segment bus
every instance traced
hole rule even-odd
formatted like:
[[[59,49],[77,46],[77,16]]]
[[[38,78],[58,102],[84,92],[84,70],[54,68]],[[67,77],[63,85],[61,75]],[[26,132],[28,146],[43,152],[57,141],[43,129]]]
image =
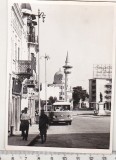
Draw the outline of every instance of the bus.
[[[65,123],[71,125],[73,117],[72,119],[72,110],[71,103],[62,101],[63,102],[59,101],[61,102],[57,102],[53,103],[51,110],[52,111],[47,111],[49,112],[49,116],[48,114],[49,118],[50,124],[55,123]]]

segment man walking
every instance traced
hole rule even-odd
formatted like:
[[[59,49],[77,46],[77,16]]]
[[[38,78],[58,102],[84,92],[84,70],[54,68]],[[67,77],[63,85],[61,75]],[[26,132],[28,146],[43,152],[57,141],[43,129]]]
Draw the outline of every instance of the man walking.
[[[41,139],[41,143],[43,144],[46,140],[47,134],[47,132],[49,121],[47,116],[44,112],[44,110],[41,110],[41,114],[39,118],[39,127]]]
[[[29,126],[29,120],[30,122],[30,126],[31,124],[31,120],[30,116],[27,112],[28,108],[26,107],[25,106],[24,112],[21,117],[22,127],[22,132],[23,140],[27,140],[28,136]]]

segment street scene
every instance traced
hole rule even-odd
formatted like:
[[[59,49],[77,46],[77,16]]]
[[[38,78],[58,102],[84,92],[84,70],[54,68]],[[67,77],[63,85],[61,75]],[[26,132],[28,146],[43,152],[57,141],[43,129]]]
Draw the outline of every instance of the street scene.
[[[9,5],[10,12],[9,17],[9,42],[8,65],[8,98],[7,102],[8,106],[8,126],[6,126],[8,135],[8,146],[20,146],[43,147],[95,149],[110,149],[111,141],[111,130],[112,104],[112,78],[113,36],[113,19],[113,9],[109,6],[102,6],[71,4],[66,3],[62,4],[58,3],[41,4],[37,3],[13,3]]]
[[[78,114],[73,116],[73,121],[72,125],[67,125],[64,123],[50,125],[47,132],[47,138],[46,143],[42,144],[41,143],[40,135],[39,134],[38,125],[34,124],[33,126],[30,126],[29,133],[29,140],[25,145],[21,137],[20,131],[17,135],[16,138],[12,137],[9,138],[9,144],[15,145],[19,144],[20,145],[24,145],[44,147],[61,147],[61,146],[65,148],[91,148],[95,149],[98,148],[102,149],[104,148],[108,149],[109,148],[110,128],[109,129],[110,123],[110,118],[109,116],[105,117],[99,117],[93,116],[93,113],[89,111],[86,115],[82,112],[81,112],[79,116]],[[14,139],[14,142],[11,141]],[[97,127],[99,124],[99,128]],[[57,144],[56,142],[57,139]]]
[[[49,127],[48,134],[47,142],[44,145],[40,143],[40,139],[35,141],[34,146],[55,147],[61,147],[61,146],[65,148],[94,148],[94,149],[98,148],[102,149],[104,148],[108,149],[109,147],[109,143],[110,133],[109,135],[110,127],[109,129],[110,122],[109,117],[103,117],[99,118],[99,117],[96,118],[91,115],[88,116],[80,115],[75,117],[74,118],[73,122],[71,126],[68,126],[64,124],[54,125]],[[103,125],[106,123],[107,123],[104,128]],[[99,124],[99,129],[95,126],[98,126]],[[57,138],[57,142],[56,144],[56,140]],[[90,126],[92,127],[89,127]]]

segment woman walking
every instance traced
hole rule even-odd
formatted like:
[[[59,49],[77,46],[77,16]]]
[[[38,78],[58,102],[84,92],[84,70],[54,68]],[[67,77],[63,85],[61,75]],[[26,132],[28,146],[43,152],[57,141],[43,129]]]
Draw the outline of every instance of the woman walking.
[[[30,122],[30,126],[31,124],[31,120],[30,116],[27,112],[28,108],[26,106],[24,109],[24,112],[21,117],[22,128],[22,132],[23,140],[27,140],[28,136],[29,126],[29,120]]]

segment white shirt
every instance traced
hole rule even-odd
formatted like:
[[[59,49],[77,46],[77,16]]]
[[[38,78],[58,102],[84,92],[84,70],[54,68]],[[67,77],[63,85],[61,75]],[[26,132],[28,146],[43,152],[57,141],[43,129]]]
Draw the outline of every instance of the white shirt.
[[[27,113],[23,113],[21,117],[21,120],[30,120],[30,115]]]

